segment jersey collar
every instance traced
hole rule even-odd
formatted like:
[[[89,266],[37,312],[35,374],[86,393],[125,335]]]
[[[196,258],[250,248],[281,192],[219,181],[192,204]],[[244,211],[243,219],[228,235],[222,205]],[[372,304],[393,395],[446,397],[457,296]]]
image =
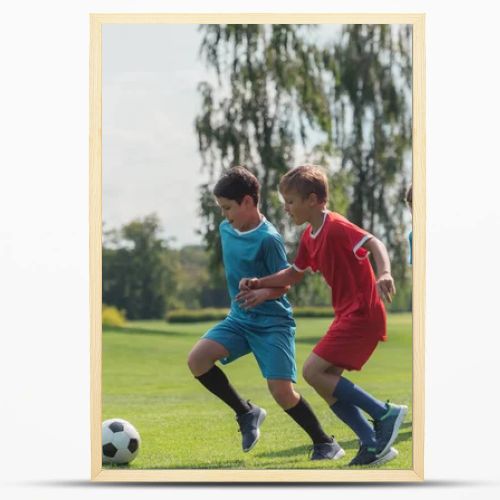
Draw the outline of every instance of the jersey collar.
[[[321,225],[316,232],[313,233],[312,228],[311,230],[310,237],[313,239],[315,239],[320,233],[325,223],[328,213],[327,209],[323,211],[324,216],[323,217],[323,221]]]
[[[266,221],[266,219],[264,215],[262,215],[261,218],[261,222],[254,228],[250,230],[246,231],[240,231],[234,228],[232,229],[240,236],[244,236],[253,232],[259,229]]]

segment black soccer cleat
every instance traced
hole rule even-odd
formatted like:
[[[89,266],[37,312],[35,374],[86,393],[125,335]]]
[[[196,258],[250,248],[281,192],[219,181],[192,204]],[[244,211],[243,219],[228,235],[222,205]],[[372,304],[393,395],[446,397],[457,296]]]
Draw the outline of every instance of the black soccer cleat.
[[[256,444],[260,437],[260,429],[259,429],[267,414],[265,410],[253,405],[249,402],[251,409],[246,413],[236,416],[236,419],[239,425],[239,430],[242,435],[242,448],[244,452],[250,451]]]
[[[391,447],[384,455],[377,455],[375,447],[369,447],[366,445],[361,445],[356,455],[349,464],[349,466],[366,466],[368,465],[372,466],[376,465],[380,465],[396,458],[399,454],[397,450]]]
[[[408,411],[407,406],[401,406],[389,403],[387,403],[387,413],[380,419],[373,421],[374,428],[377,444],[376,452],[378,456],[382,456],[386,454],[396,439],[402,423]]]
[[[312,454],[310,460],[337,460],[341,458],[345,455],[345,452],[341,446],[337,442],[334,437],[332,442],[322,443],[317,443],[313,445]]]

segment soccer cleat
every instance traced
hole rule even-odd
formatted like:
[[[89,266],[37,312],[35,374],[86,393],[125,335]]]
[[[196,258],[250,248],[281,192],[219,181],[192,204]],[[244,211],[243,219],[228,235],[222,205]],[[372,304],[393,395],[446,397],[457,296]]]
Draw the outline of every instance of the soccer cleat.
[[[345,451],[336,441],[334,437],[332,442],[322,443],[317,443],[313,445],[312,454],[310,460],[323,460],[330,459],[337,460],[341,458],[345,455]]]
[[[365,445],[361,445],[356,455],[349,464],[349,466],[380,465],[389,461],[397,457],[399,453],[395,448],[390,448],[388,452],[381,456],[376,454],[376,448]]]
[[[377,444],[377,448],[376,450],[377,456],[382,456],[386,454],[396,439],[401,425],[408,411],[407,406],[390,404],[389,401],[386,405],[388,409],[385,415],[381,419],[373,421],[374,428]]]
[[[267,414],[265,410],[253,405],[249,402],[248,402],[251,407],[249,411],[243,414],[236,416],[236,419],[239,425],[242,436],[242,447],[244,452],[248,452],[253,448],[259,439],[260,435],[260,431],[259,429]]]

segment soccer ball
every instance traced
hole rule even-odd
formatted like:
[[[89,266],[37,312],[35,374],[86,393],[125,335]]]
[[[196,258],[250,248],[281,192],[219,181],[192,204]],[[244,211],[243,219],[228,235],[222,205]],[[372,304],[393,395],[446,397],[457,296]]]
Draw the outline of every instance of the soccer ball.
[[[139,433],[132,424],[125,420],[115,418],[104,421],[102,425],[102,462],[106,464],[128,464],[137,456],[141,441]]]

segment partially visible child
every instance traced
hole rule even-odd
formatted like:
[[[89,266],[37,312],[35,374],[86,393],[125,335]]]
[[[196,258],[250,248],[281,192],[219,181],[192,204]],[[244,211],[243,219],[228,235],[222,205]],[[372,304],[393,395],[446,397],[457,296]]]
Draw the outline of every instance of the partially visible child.
[[[382,402],[342,376],[344,370],[360,370],[370,357],[379,342],[386,339],[386,312],[381,298],[391,302],[395,289],[389,258],[385,247],[377,238],[355,225],[339,214],[326,210],[328,184],[326,176],[319,167],[308,165],[292,169],[280,181],[279,189],[285,201],[285,209],[296,225],[308,224],[301,238],[294,265],[264,278],[254,277],[241,280],[238,300],[260,301],[254,296],[261,288],[290,286],[301,280],[306,270],[319,271],[330,286],[335,318],[328,331],[314,348],[303,368],[303,375],[306,380],[328,404],[334,413],[353,430],[360,440],[360,449],[349,465],[372,465],[384,463],[396,457],[398,452],[392,447],[407,411],[407,407]],[[371,251],[378,271],[376,279],[368,257]],[[373,420],[373,428],[368,421],[360,410],[366,412]]]
[[[346,454],[334,438],[326,434],[308,403],[293,387],[296,380],[295,345],[295,325],[290,304],[283,295],[287,288],[261,287],[242,305],[236,299],[240,279],[247,275],[264,276],[289,268],[282,238],[274,227],[258,210],[259,184],[253,173],[242,167],[233,167],[223,175],[214,188],[214,195],[226,219],[220,224],[220,231],[224,265],[229,293],[231,298],[231,308],[227,318],[207,332],[197,343],[189,354],[188,365],[195,378],[212,393],[234,410],[242,436],[242,447],[244,452],[251,450],[259,439],[261,425],[266,415],[266,411],[243,398],[230,383],[223,371],[216,365],[217,361],[226,364],[250,353],[254,355],[271,394],[284,411],[309,435],[313,443],[312,460],[338,459]],[[209,431],[211,422],[206,422],[205,429]]]
[[[406,201],[409,207],[411,214],[413,213],[412,206],[412,184],[410,184],[410,186],[407,192],[406,197]],[[411,230],[408,235],[410,252],[409,263],[412,264],[412,252],[413,254],[412,245],[412,230]]]

